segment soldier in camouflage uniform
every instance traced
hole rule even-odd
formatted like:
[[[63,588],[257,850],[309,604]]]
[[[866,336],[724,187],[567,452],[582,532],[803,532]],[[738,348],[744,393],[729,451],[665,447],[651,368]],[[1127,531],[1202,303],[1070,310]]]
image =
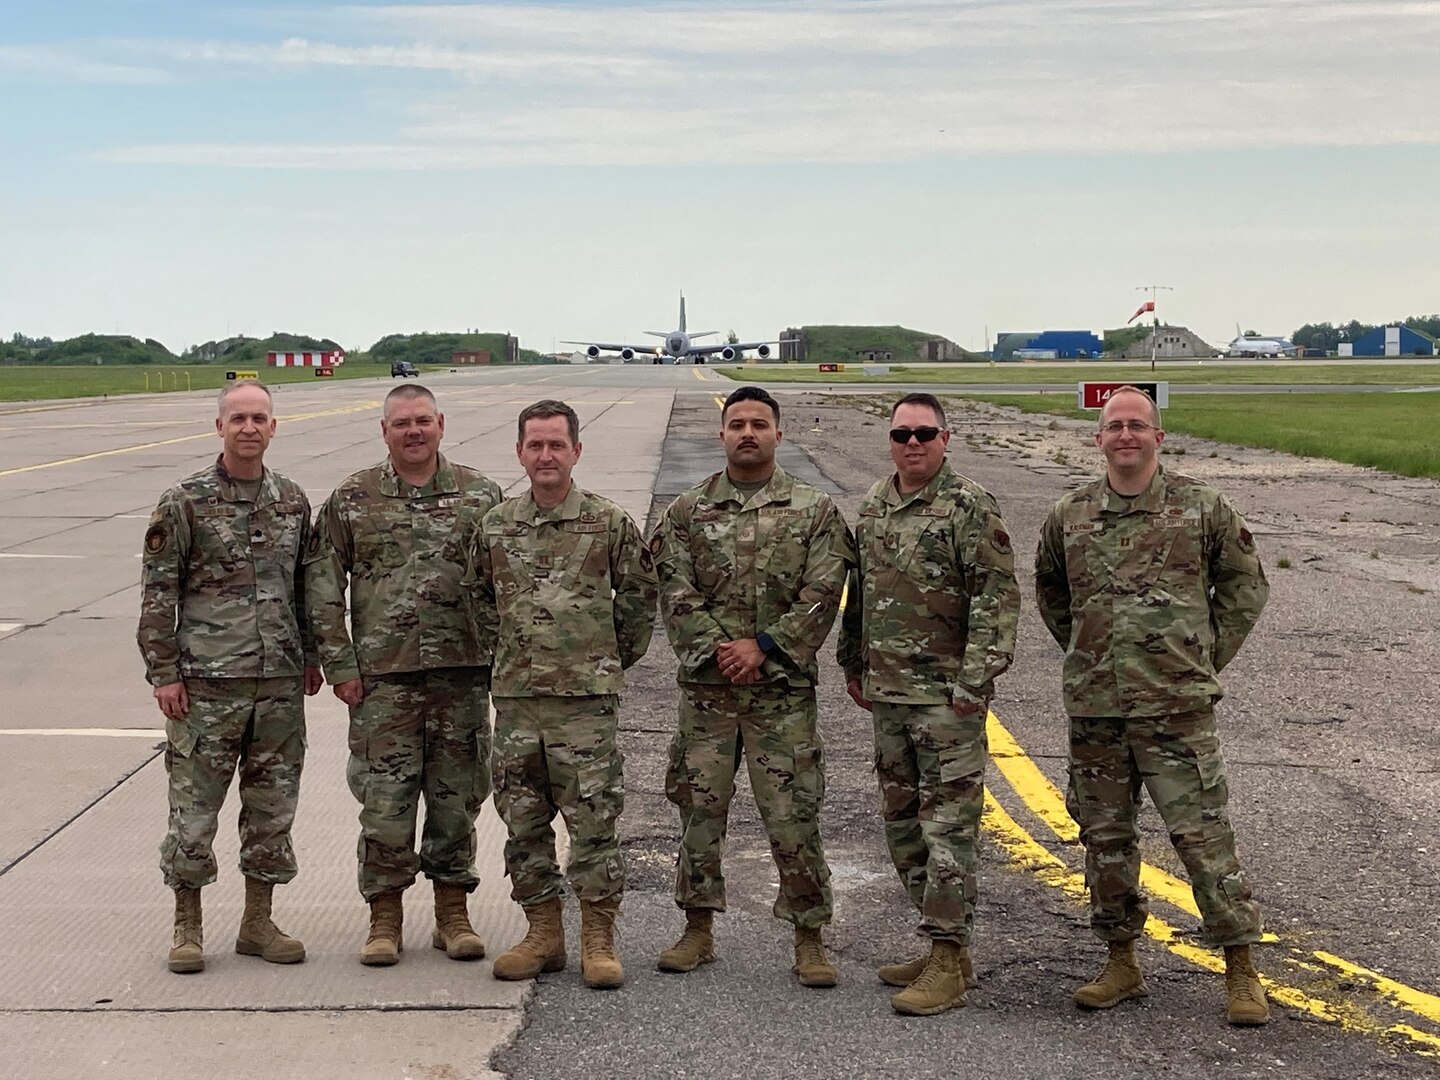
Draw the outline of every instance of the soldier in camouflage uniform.
[[[1096,442],[1106,457],[1107,476],[1060,499],[1044,525],[1036,560],[1036,597],[1046,626],[1064,650],[1064,696],[1070,720],[1070,774],[1066,805],[1082,831],[1093,932],[1109,945],[1110,958],[1100,976],[1075,992],[1077,1005],[1098,1010],[1147,993],[1133,947],[1146,922],[1147,900],[1139,885],[1138,811],[1142,787],[1148,790],[1189,873],[1208,941],[1226,951],[1228,1020],[1240,1026],[1266,1023],[1269,1008],[1253,966],[1250,945],[1261,938],[1261,917],[1238,859],[1226,807],[1229,791],[1212,708],[1222,694],[1217,675],[1237,653],[1267,602],[1268,586],[1245,521],[1222,494],[1204,483],[1163,470],[1156,457],[1164,436],[1157,407],[1143,391],[1128,386],[1116,391],[1101,413]]]
[[[687,972],[714,959],[713,914],[726,909],[722,857],[735,776],[743,753],[781,882],[773,914],[795,926],[795,970],[804,986],[833,987],[837,972],[825,956],[820,929],[831,921],[832,901],[818,823],[824,784],[823,746],[816,727],[816,656],[834,621],[855,546],[831,498],[776,466],[775,451],[782,438],[778,404],[763,388],[741,387],[725,402],[720,433],[728,466],[673,501],[650,542],[661,584],[661,609],[679,664],[681,695],[678,729],[670,748],[667,795],[680,810],[682,834],[674,900],[686,914],[687,927],[676,944],[659,956],[662,971]]]
[[[277,929],[270,916],[273,885],[292,881],[297,869],[291,836],[306,745],[303,696],[319,691],[320,675],[306,620],[301,556],[309,534],[309,505],[301,486],[263,466],[264,453],[277,428],[269,389],[249,380],[229,385],[220,394],[216,428],[224,447],[215,464],[166,490],[150,519],[144,539],[141,612],[137,637],[155,699],[166,719],[165,763],[169,779],[169,826],[160,851],[165,884],[175,892],[175,926],[167,964],[172,972],[189,973],[204,970],[200,888],[217,880],[213,843],[226,790],[239,767],[241,865],[247,896],[235,950],[280,964],[303,961],[304,945]]]
[[[504,855],[514,898],[523,908],[530,928],[523,940],[495,960],[493,972],[500,979],[522,979],[565,968],[561,873],[557,864],[552,821],[563,814],[571,837],[569,876],[582,913],[582,974],[587,987],[612,988],[623,984],[623,969],[614,948],[614,927],[624,886],[624,865],[616,831],[624,800],[621,753],[616,745],[618,695],[624,685],[623,671],[643,657],[651,638],[656,602],[656,580],[652,558],[633,522],[618,505],[574,486],[570,475],[582,452],[577,414],[561,401],[545,400],[525,408],[519,415],[517,454],[531,482],[529,491],[487,513],[473,548],[471,575],[482,633],[495,642],[493,693],[496,711],[493,775],[496,806],[509,831]]]
[[[431,942],[454,959],[482,958],[486,952],[468,917],[467,898],[477,885],[475,820],[489,791],[490,732],[488,698],[490,649],[482,643],[462,581],[470,544],[485,513],[503,499],[499,485],[472,468],[448,461],[439,450],[445,422],[429,389],[405,384],[387,395],[381,427],[389,453],[385,461],[343,480],[322,507],[305,561],[310,610],[326,678],[350,709],[348,783],[360,804],[359,888],[371,911],[369,932],[359,959],[371,967],[395,964],[403,948],[402,895],[420,872],[433,882],[436,925]],[[418,856],[415,847],[420,798],[424,797],[425,817]],[[347,585],[353,638],[346,625]]]
[[[985,724],[994,681],[1012,662],[1019,603],[1010,541],[996,501],[980,486],[953,471],[945,459],[949,436],[941,403],[930,394],[909,394],[892,411],[890,439],[896,474],[874,485],[860,507],[856,530],[859,567],[849,592],[838,655],[852,699],[873,713],[878,775],[887,842],[896,869],[921,917],[919,934],[931,942],[928,956],[879,968],[881,981],[905,988],[892,997],[892,1007],[907,1015],[932,1015],[965,1003],[966,984],[974,984],[969,953],[976,895],[977,845],[987,747]]]

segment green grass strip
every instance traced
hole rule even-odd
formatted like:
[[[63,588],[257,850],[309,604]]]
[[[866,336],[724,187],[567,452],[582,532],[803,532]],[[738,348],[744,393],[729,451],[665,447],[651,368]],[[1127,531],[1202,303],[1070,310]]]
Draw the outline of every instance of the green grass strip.
[[[1166,381],[1172,384],[1440,386],[1440,362],[1413,364],[1358,363],[1354,364],[1322,364],[1300,361],[1276,364],[1207,362],[1161,365],[1155,373],[1150,372],[1148,362],[1073,365],[1042,367],[1020,364],[961,364],[940,368],[917,368],[893,364],[886,376],[864,376],[858,364],[848,366],[845,372],[818,372],[813,365],[772,365],[760,364],[714,368],[733,380],[749,383],[794,383],[867,384],[882,388],[896,384],[999,384],[1028,385],[1091,381]]]
[[[1189,434],[1231,444],[1272,449],[1303,456],[1325,458],[1414,477],[1440,477],[1440,394],[1404,393],[1326,394],[1199,394],[1173,397],[1163,419],[1167,432]],[[955,395],[1042,414],[1094,419],[1098,414],[1075,409],[1074,394],[990,395],[962,394]]]
[[[152,366],[148,365],[82,366],[20,365],[0,367],[0,401],[22,401],[211,389],[218,390],[225,382],[226,370],[253,370],[268,385],[287,383],[323,383],[327,379],[315,377],[314,368],[229,367],[210,364],[200,365]],[[390,377],[389,364],[346,363],[334,368],[334,379]]]

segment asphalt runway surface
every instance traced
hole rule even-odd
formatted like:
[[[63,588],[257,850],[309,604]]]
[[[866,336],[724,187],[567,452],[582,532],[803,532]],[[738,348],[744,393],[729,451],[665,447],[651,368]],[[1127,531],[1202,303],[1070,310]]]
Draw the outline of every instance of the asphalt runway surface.
[[[1434,1076],[1440,1066],[1440,878],[1433,853],[1440,816],[1438,485],[1188,440],[1187,471],[1207,469],[1251,520],[1273,585],[1271,607],[1231,670],[1220,712],[1240,851],[1275,939],[1257,951],[1272,988],[1273,1023],[1249,1032],[1227,1028],[1214,954],[1200,946],[1178,863],[1152,810],[1142,819],[1153,932],[1140,949],[1152,996],[1097,1015],[1076,1012],[1068,995],[1103,959],[1076,894],[1080,852],[1055,797],[1066,771],[1058,656],[1026,595],[1019,652],[996,697],[975,957],[981,984],[968,1007],[932,1019],[896,1017],[873,968],[914,950],[914,919],[884,852],[866,716],[848,702],[833,664],[822,664],[820,715],[829,764],[824,826],[837,906],[828,941],[842,978],[834,991],[803,990],[790,972],[790,928],[771,917],[775,875],[742,771],[726,862],[730,910],[716,921],[720,960],[686,976],[660,974],[652,965],[683,924],[671,900],[677,824],[662,785],[677,696],[673,658],[660,630],[621,707],[628,794],[622,829],[630,877],[620,932],[628,985],[618,992],[588,992],[572,970],[508,988],[425,947],[427,890],[412,890],[405,961],[382,977],[354,962],[365,920],[353,883],[354,809],[342,780],[344,711],[323,691],[311,707],[311,757],[297,830],[302,876],[277,895],[277,917],[311,949],[307,964],[289,972],[226,955],[238,898],[231,843],[207,909],[207,972],[190,980],[164,972],[170,904],[154,864],[164,813],[164,778],[156,754],[158,721],[133,643],[140,535],[160,489],[214,457],[210,395],[0,407],[0,747],[0,903],[8,932],[0,949],[0,1031],[14,1077],[189,1075],[399,1077],[734,1076]],[[450,373],[427,379],[447,413],[446,451],[516,490],[513,414],[541,395],[572,400],[586,424],[579,482],[619,499],[638,521],[721,464],[717,402],[737,384],[703,368],[595,366]],[[1081,427],[986,408],[953,417],[952,462],[1000,497],[1027,588],[1035,534],[1054,497],[1092,475]],[[271,464],[302,482],[316,505],[342,476],[381,458],[377,403],[390,384],[383,380],[283,389]],[[805,388],[773,388],[786,408],[783,464],[832,491],[850,516],[868,484],[888,470],[881,419]],[[491,851],[472,908],[495,955],[521,932]],[[220,834],[233,836],[233,800]]]

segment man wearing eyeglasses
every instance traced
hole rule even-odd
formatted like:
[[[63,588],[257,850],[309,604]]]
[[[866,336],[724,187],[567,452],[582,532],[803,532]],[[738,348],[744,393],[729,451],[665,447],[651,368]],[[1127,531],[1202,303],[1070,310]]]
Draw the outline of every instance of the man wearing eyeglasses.
[[[940,402],[931,394],[916,393],[902,397],[891,412],[890,449],[896,472],[873,486],[860,507],[856,533],[859,565],[849,591],[838,654],[851,698],[872,713],[887,844],[900,877],[920,915],[919,935],[930,943],[928,955],[879,968],[881,981],[904,988],[890,999],[897,1013],[930,1016],[964,1004],[966,987],[974,984],[968,952],[976,897],[976,851],[987,746],[985,722],[995,680],[1012,661],[1020,600],[1009,537],[995,499],[979,485],[951,469],[945,457],[950,435]]]
[[[1117,389],[1102,411],[1095,441],[1107,460],[1105,477],[1060,499],[1044,526],[1036,559],[1036,593],[1043,620],[1064,651],[1064,696],[1070,723],[1069,811],[1081,829],[1093,933],[1108,944],[1109,958],[1098,978],[1076,990],[1074,1001],[1084,1009],[1103,1009],[1148,993],[1134,951],[1147,919],[1147,898],[1139,887],[1138,811],[1142,786],[1148,790],[1189,873],[1208,942],[1225,950],[1228,1022],[1238,1026],[1266,1024],[1270,1012],[1251,959],[1251,944],[1261,939],[1261,918],[1238,858],[1226,808],[1228,789],[1212,706],[1222,695],[1217,675],[1236,654],[1264,608],[1269,589],[1246,522],[1222,494],[1200,481],[1166,471],[1157,460],[1165,436],[1156,404],[1143,391],[1129,386]]]

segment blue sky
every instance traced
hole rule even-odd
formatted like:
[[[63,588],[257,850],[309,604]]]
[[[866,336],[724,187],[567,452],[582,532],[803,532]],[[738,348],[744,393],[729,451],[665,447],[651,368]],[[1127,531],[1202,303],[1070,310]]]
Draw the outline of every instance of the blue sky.
[[[1140,302],[1137,284],[1164,283],[1159,314],[1220,343],[1243,327],[1286,334],[1305,321],[1385,318],[1440,311],[1440,0],[872,0],[852,3],[230,4],[172,0],[0,2],[0,332],[63,337],[94,330],[158,338],[173,350],[231,333],[306,332],[364,348],[385,332],[474,328],[511,331],[542,352],[562,338],[633,339],[644,329],[669,329],[683,288],[694,326],[761,338],[802,323],[901,323],[982,348],[988,331],[1119,326]]]

